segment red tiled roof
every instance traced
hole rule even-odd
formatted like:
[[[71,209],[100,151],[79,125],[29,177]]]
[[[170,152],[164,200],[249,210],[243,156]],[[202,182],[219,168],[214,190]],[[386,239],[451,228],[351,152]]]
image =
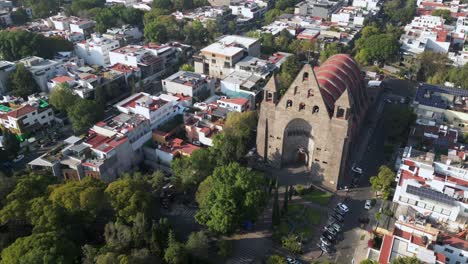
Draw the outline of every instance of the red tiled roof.
[[[447,244],[451,246],[459,249],[468,250],[468,241],[465,240],[455,236],[451,236],[447,235],[446,236],[442,236],[444,244]]]
[[[15,110],[11,111],[5,115],[16,119],[33,112],[37,110],[37,108],[30,105],[24,105],[24,106]]]
[[[227,99],[227,98],[225,99],[221,99],[218,101],[227,102],[225,103],[230,103],[239,105],[243,105],[248,103],[248,99],[244,98],[233,98]]]
[[[379,262],[381,264],[388,264],[389,262],[389,256],[390,258],[391,251],[393,244],[393,236],[389,235],[385,235],[383,241],[380,251]]]
[[[445,255],[444,255],[441,253],[436,253],[436,261],[443,262],[441,263],[446,263],[446,259]]]
[[[54,82],[59,83],[63,83],[68,82],[73,80],[74,79],[68,76],[58,76],[56,77],[52,79],[50,79]]]
[[[119,72],[128,73],[138,70],[136,68],[126,65],[119,63],[117,63],[111,67],[111,69]]]

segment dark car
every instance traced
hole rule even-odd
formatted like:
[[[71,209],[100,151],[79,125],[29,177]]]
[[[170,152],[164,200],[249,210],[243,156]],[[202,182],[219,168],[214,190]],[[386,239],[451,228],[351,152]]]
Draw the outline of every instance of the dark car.
[[[341,215],[336,213],[332,215],[333,218],[340,222],[344,222],[344,217]]]
[[[343,216],[347,215],[346,214],[346,212],[337,207],[334,209],[334,212]]]
[[[326,231],[325,230],[322,234],[323,236],[333,242],[336,240],[336,237],[328,232]]]

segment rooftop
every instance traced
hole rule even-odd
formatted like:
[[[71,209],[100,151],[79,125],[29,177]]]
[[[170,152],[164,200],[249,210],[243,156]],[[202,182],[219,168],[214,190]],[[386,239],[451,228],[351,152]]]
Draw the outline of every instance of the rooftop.
[[[228,56],[233,56],[241,52],[249,47],[258,41],[258,39],[250,38],[241,36],[233,35],[229,35],[222,38],[218,41],[206,47],[201,50],[203,52],[213,53]]]
[[[192,72],[183,71],[179,71],[165,79],[165,81],[169,81],[173,82],[187,86],[193,87],[196,86],[201,83],[206,81],[209,77],[208,76]]]
[[[416,93],[414,101],[419,104],[441,109],[451,109],[462,112],[468,112],[467,102],[468,98],[468,90],[464,89],[455,88],[438,86],[427,84],[421,84]]]

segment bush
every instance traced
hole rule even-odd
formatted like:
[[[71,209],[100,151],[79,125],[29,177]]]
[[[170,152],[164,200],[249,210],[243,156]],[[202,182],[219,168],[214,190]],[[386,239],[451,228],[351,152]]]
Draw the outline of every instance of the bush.
[[[285,264],[287,263],[284,257],[277,255],[270,255],[266,263],[269,264]]]
[[[228,240],[220,240],[218,243],[218,254],[223,257],[228,257],[232,254],[233,248],[232,241]]]
[[[375,206],[376,202],[376,199],[371,199],[371,206]]]
[[[287,236],[282,238],[282,246],[286,249],[292,253],[296,254],[301,252],[302,250],[302,244],[300,241],[298,236],[294,234],[291,234]]]
[[[302,185],[297,185],[295,188],[298,194],[301,195],[305,194],[306,190],[304,186]]]

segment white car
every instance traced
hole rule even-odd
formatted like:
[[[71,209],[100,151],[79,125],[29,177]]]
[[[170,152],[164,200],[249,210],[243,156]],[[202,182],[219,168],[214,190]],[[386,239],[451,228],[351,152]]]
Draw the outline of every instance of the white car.
[[[349,212],[349,207],[346,205],[342,203],[338,203],[337,205],[337,209],[338,208],[345,212]]]
[[[353,171],[357,173],[362,174],[363,172],[363,170],[355,165],[353,165],[352,170]]]
[[[21,161],[24,157],[24,155],[18,155],[14,160],[13,158],[13,162],[16,162],[14,163]]]
[[[366,200],[364,207],[366,210],[370,210],[371,208],[371,200]]]

